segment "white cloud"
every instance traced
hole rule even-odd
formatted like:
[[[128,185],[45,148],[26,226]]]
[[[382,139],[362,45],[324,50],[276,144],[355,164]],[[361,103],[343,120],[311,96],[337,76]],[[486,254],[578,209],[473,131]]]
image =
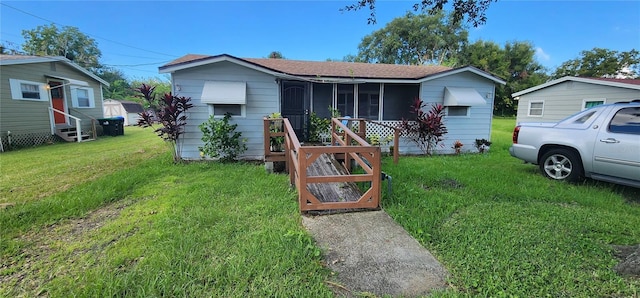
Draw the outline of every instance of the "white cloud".
[[[539,47],[537,47],[535,53],[535,55],[539,61],[547,62],[550,61],[551,58],[549,54],[545,53],[543,49]]]

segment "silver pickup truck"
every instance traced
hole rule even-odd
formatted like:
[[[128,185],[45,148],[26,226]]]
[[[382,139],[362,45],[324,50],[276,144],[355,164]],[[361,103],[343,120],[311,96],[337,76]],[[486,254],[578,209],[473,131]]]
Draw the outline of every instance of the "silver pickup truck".
[[[629,102],[600,105],[573,115],[557,123],[518,123],[513,132],[513,145],[509,148],[510,155],[526,162],[539,165],[541,172],[551,179],[571,181],[576,181],[585,177],[640,188],[640,99]]]

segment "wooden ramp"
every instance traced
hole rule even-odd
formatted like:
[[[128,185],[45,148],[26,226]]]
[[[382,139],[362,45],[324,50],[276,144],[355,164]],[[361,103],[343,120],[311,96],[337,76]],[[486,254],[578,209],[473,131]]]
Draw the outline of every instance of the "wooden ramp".
[[[356,184],[352,182],[334,182],[330,183],[311,183],[307,184],[307,189],[317,198],[322,202],[353,202],[357,201],[361,198],[362,194]],[[308,166],[306,172],[308,177],[317,177],[339,175],[349,175],[349,174],[342,164],[341,164],[335,159],[334,155],[325,153],[319,156],[312,164]]]
[[[288,119],[270,119],[264,118],[264,139],[265,161],[285,161],[291,184],[295,186],[298,191],[298,199],[301,212],[310,212],[333,213],[337,210],[348,211],[379,209],[381,175],[380,148],[376,146],[371,146],[358,134],[353,132],[338,119],[332,119],[332,146],[301,146]],[[275,143],[284,144],[282,153],[272,152]],[[363,120],[358,119],[360,128],[364,136],[364,124]],[[344,159],[344,163],[336,161],[335,155]],[[278,126],[274,128],[274,122],[281,122],[285,125]]]

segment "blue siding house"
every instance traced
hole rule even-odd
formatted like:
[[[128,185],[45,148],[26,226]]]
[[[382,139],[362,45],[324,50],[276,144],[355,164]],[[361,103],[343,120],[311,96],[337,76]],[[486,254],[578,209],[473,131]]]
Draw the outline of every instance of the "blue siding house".
[[[229,111],[247,143],[248,149],[242,157],[246,159],[262,159],[264,155],[263,148],[263,117],[278,111],[290,120],[300,140],[305,140],[308,116],[312,111],[321,117],[330,117],[329,107],[339,110],[341,115],[356,118],[364,118],[394,126],[399,124],[402,119],[412,119],[409,107],[418,96],[427,104],[440,104],[446,107],[446,125],[448,129],[443,146],[436,149],[436,153],[453,153],[452,145],[457,139],[465,145],[462,151],[473,151],[475,139],[490,139],[492,115],[495,91],[495,84],[505,84],[504,80],[471,66],[456,68],[429,65],[427,66],[305,61],[280,59],[240,58],[225,54],[212,56],[189,54],[160,67],[159,72],[171,74],[172,92],[177,95],[191,97],[194,106],[189,112],[182,147],[182,159],[199,159],[202,134],[198,127],[212,115],[221,116]],[[400,141],[399,152],[405,154],[418,154],[422,152],[409,140],[404,138]],[[368,134],[377,134],[383,138],[390,132],[378,131],[367,128]]]

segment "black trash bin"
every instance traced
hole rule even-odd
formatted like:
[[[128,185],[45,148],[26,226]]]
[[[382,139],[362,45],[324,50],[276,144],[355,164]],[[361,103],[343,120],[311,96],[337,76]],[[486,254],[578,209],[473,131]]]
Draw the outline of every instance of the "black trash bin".
[[[122,117],[114,117],[112,118],[107,118],[97,119],[102,127],[103,127],[103,135],[108,135],[113,136],[124,135],[124,118]]]

